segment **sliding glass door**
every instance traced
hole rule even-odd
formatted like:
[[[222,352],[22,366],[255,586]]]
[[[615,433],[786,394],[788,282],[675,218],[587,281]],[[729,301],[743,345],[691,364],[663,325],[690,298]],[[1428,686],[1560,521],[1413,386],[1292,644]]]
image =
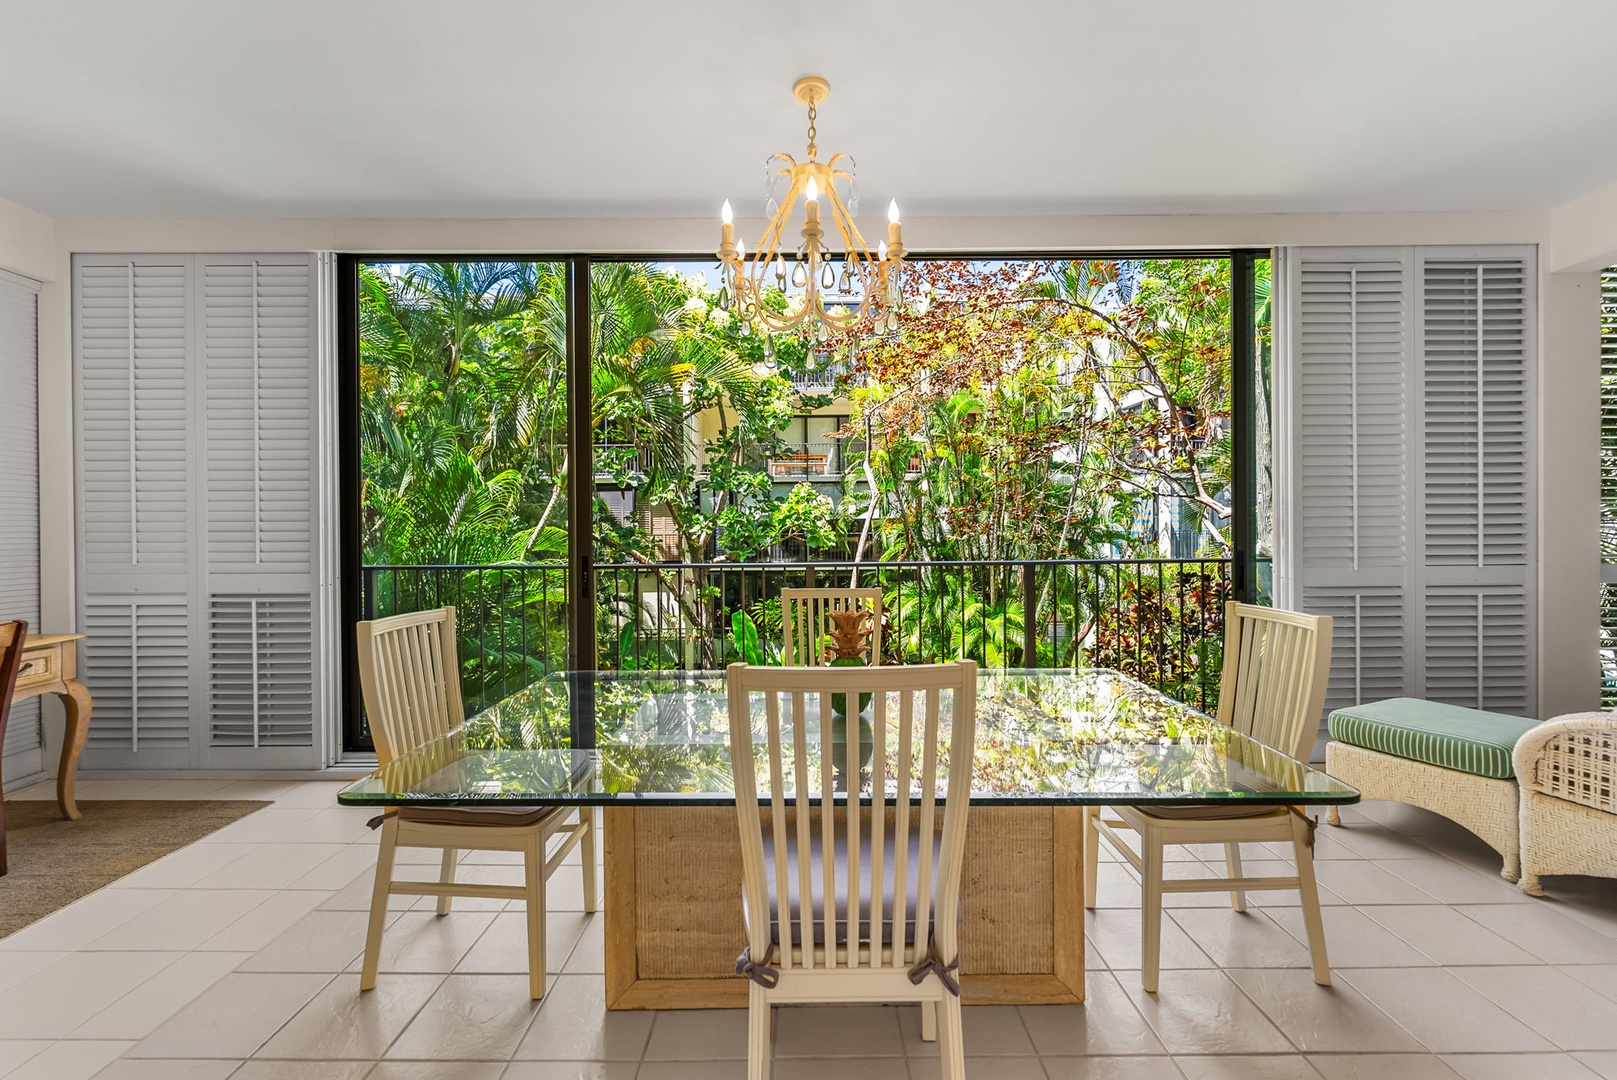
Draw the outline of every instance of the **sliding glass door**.
[[[774,657],[782,586],[877,584],[887,593],[891,662],[970,656],[993,666],[1096,664],[1124,667],[1199,705],[1216,695],[1223,599],[1259,591],[1252,558],[1268,532],[1253,510],[1269,501],[1253,461],[1267,441],[1266,260],[1239,253],[1196,257],[919,259],[907,268],[910,303],[894,330],[822,341],[768,333],[735,311],[710,259],[351,260],[348,511],[351,619],[453,604],[459,612],[464,699],[473,711],[566,669],[683,669]],[[352,689],[347,746],[368,743]]]

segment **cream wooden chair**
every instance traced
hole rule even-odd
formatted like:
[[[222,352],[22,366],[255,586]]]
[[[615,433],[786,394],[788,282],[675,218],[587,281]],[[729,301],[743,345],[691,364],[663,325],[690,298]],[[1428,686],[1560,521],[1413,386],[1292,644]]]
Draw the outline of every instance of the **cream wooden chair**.
[[[542,998],[545,985],[545,883],[570,850],[581,844],[585,911],[594,912],[598,904],[594,810],[584,808],[516,806],[512,807],[403,807],[384,816],[360,986],[364,990],[374,989],[389,894],[437,896],[437,914],[448,914],[453,896],[518,899],[526,902],[530,997]],[[384,765],[441,735],[464,720],[456,646],[455,609],[445,608],[357,623],[358,657],[364,703],[380,763]],[[456,883],[456,865],[461,850],[517,851],[524,854],[524,885]],[[439,882],[392,880],[397,846],[444,849]],[[555,836],[563,838],[553,847],[548,842]]]
[[[22,654],[25,649],[29,623],[20,620],[0,624],[0,746],[3,746],[12,699],[19,673]],[[6,825],[3,789],[0,789],[0,878],[8,873],[6,838]]]
[[[1301,812],[1289,807],[1245,807],[1238,805],[1197,807],[1115,806],[1116,818],[1106,818],[1098,806],[1087,811],[1084,883],[1085,907],[1095,907],[1098,842],[1102,838],[1128,860],[1142,876],[1142,984],[1147,992],[1157,992],[1163,893],[1229,891],[1234,910],[1244,913],[1246,890],[1299,890],[1316,983],[1329,986],[1330,978],[1312,857],[1311,825]],[[1299,760],[1306,760],[1316,737],[1329,675],[1332,619],[1232,602],[1226,606],[1225,654],[1216,719],[1266,746]],[[1227,878],[1164,880],[1163,854],[1166,844],[1225,844]],[[1240,843],[1291,841],[1297,873],[1289,877],[1245,877],[1242,872]],[[1126,841],[1122,829],[1131,829],[1140,839],[1138,851]]]
[[[817,666],[825,663],[822,645],[826,632],[827,612],[849,610],[862,606],[872,611],[874,616],[874,631],[870,640],[869,666],[876,666],[882,662],[882,590],[878,588],[783,588],[780,593],[784,639],[782,663],[786,666]]]
[[[749,1080],[767,1079],[771,1064],[771,1005],[833,1002],[920,1002],[924,1037],[939,1040],[943,1080],[963,1080],[964,1066],[957,966],[960,889],[974,746],[977,667],[971,660],[948,664],[825,669],[730,666],[728,672],[730,730],[743,865],[742,897],[749,941],[736,970],[750,979]],[[833,762],[831,694],[872,693],[875,744],[867,774],[887,781],[873,785],[869,810],[858,810],[858,797],[835,792],[834,777],[861,775],[859,739],[849,738],[845,762]],[[754,746],[754,696],[762,696],[762,746]],[[940,723],[947,700],[951,728],[945,754],[940,754]],[[947,791],[940,836],[936,803],[939,782]]]

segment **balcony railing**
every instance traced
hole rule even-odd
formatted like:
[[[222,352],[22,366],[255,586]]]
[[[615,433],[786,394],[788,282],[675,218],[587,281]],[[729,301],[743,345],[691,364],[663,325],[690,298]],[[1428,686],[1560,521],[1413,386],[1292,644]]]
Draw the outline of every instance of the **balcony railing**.
[[[771,477],[777,479],[837,479],[842,475],[842,445],[836,441],[788,442],[781,451],[768,459],[768,470]]]
[[[834,390],[837,378],[847,373],[850,369],[845,360],[831,363],[823,363],[812,370],[795,372],[790,377],[792,384],[800,393],[828,393]]]
[[[1230,594],[1230,561],[1215,559],[1067,560],[1030,561],[596,564],[597,665],[603,669],[714,668],[742,657],[734,636],[738,612],[751,619],[768,658],[778,663],[781,588],[852,585],[884,590],[884,661],[896,663],[934,662],[965,656],[991,667],[1095,665],[1119,668],[1198,708],[1215,704],[1222,660],[1223,604]],[[362,572],[362,612],[365,619],[452,604],[457,609],[464,696],[469,710],[484,707],[567,665],[565,565],[558,563],[475,566],[368,566]]]

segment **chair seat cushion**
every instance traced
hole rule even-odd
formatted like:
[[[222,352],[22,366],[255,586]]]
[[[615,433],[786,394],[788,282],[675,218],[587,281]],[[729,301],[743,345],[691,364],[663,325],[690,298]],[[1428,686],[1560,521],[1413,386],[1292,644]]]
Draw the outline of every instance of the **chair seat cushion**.
[[[821,834],[817,822],[811,843],[810,864],[811,907],[813,943],[825,945],[825,908]],[[833,839],[836,882],[835,932],[839,943],[848,941],[848,859],[846,834],[839,828]],[[884,836],[882,882],[882,940],[885,945],[893,942],[895,849],[894,835],[889,829]],[[905,940],[913,939],[920,874],[919,862],[920,842],[918,829],[909,832],[904,922]],[[796,836],[788,834],[786,860],[791,918],[791,941],[801,945],[799,873]],[[869,834],[861,835],[861,860],[858,941],[867,943],[871,938],[869,918],[871,878]],[[777,903],[775,840],[767,826],[764,831],[764,863],[771,910]],[[933,833],[932,875],[935,883],[942,838],[940,828]],[[777,926],[771,940],[779,946],[781,935]]]
[[[1488,778],[1514,779],[1512,753],[1518,738],[1537,725],[1538,721],[1417,699],[1395,698],[1338,709],[1329,715],[1329,734],[1335,740],[1386,754]]]
[[[398,812],[402,822],[463,826],[500,827],[518,827],[539,824],[551,816],[567,814],[573,807],[549,805],[514,805],[510,806],[402,806]]]
[[[1157,804],[1136,806],[1136,809],[1148,816],[1169,820],[1222,820],[1261,817],[1287,812],[1287,807],[1271,805],[1245,805],[1237,803],[1233,805],[1208,805],[1179,807]]]

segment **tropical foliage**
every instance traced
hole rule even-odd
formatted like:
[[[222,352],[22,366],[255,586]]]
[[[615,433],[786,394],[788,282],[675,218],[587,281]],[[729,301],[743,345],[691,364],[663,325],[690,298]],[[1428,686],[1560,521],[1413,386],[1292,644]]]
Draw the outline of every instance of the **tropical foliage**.
[[[772,592],[737,587],[723,569],[790,550],[859,566],[833,573],[886,589],[890,660],[969,655],[996,666],[1108,661],[1141,672],[1170,691],[1205,690],[1218,667],[1204,640],[1215,636],[1230,535],[1230,292],[1227,260],[1164,259],[1132,261],[917,262],[906,273],[911,306],[893,333],[817,344],[765,334],[735,316],[703,268],[600,262],[591,271],[591,424],[596,495],[590,543],[602,574],[595,605],[602,666],[713,666],[741,654],[764,656],[779,619]],[[360,276],[361,543],[368,568],[365,586],[370,614],[452,602],[460,609],[468,701],[494,700],[563,664],[568,481],[565,265],[492,261],[365,265]],[[784,428],[840,398],[842,483],[782,483],[765,465],[785,451]],[[832,394],[804,396],[793,377],[836,360],[844,372]],[[1214,561],[1110,573],[1115,560],[1161,557]]]

